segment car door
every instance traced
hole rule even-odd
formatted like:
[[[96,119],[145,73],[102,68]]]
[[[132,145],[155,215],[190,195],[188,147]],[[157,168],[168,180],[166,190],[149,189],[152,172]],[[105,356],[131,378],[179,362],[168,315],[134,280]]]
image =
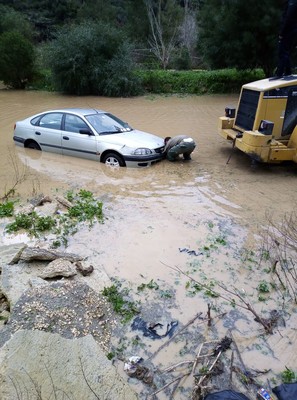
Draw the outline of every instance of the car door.
[[[37,141],[41,145],[42,150],[57,153],[62,153],[61,138],[62,133],[61,129],[62,123],[63,113],[55,112],[45,114],[39,119],[38,123],[35,127],[34,133]]]
[[[100,157],[97,150],[97,141],[95,135],[90,128],[83,119],[76,115],[72,114],[65,114],[63,123],[62,144],[62,153],[65,155],[80,157],[88,159],[100,161]]]

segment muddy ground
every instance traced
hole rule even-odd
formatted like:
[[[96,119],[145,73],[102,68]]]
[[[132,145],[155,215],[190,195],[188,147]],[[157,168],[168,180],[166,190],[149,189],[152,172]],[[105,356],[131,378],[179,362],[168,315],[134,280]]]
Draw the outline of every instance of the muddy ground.
[[[236,105],[237,96],[172,96],[168,97],[152,96],[124,99],[61,96],[53,93],[21,92],[0,90],[1,117],[0,174],[0,197],[19,180],[15,193],[24,201],[39,193],[52,195],[83,189],[89,190],[104,203],[105,223],[94,226],[91,231],[85,227],[69,239],[68,251],[85,255],[93,264],[104,268],[110,277],[115,278],[128,288],[133,299],[146,305],[143,318],[150,322],[163,324],[177,322],[177,331],[200,312],[206,316],[207,304],[211,304],[215,324],[211,328],[197,319],[189,328],[189,336],[166,347],[154,357],[154,367],[161,369],[197,354],[201,342],[221,339],[231,331],[240,351],[243,362],[248,369],[272,370],[258,379],[263,386],[273,386],[280,381],[279,375],[286,367],[296,369],[295,353],[297,349],[296,314],[290,304],[283,305],[282,299],[272,288],[273,279],[269,273],[272,260],[263,260],[263,232],[271,219],[277,223],[296,208],[296,166],[289,164],[251,167],[250,160],[239,151],[235,151],[217,135],[218,119],[226,105]],[[14,121],[44,110],[72,106],[95,107],[110,111],[133,126],[163,136],[185,134],[192,136],[198,145],[190,162],[162,162],[150,168],[112,170],[103,165],[84,160],[15,147],[12,138]],[[226,287],[246,293],[257,311],[267,317],[272,309],[281,310],[284,322],[276,328],[273,335],[266,335],[262,327],[247,310],[232,306],[221,298],[211,297],[204,289],[196,293],[191,284],[189,276],[198,281],[216,287],[216,282],[224,283]],[[146,360],[169,338],[154,340],[128,327],[120,340],[115,340],[112,350],[126,356],[138,354]],[[26,235],[13,236],[5,234],[1,239],[1,245],[27,240]],[[270,291],[260,302],[258,286],[263,281],[269,283]],[[137,391],[154,391],[136,379],[131,380]],[[189,398],[189,393],[177,388],[176,399]],[[244,387],[251,398],[255,398],[254,388]],[[158,399],[169,398],[172,394],[163,392],[158,394]],[[147,287],[150,282],[155,283],[153,290]],[[159,379],[157,387],[166,382]],[[226,312],[225,318],[217,317]]]

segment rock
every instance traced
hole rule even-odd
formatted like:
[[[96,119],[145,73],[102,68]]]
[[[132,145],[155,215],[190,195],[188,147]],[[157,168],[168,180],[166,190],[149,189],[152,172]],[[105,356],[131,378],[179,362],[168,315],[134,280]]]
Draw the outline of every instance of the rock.
[[[63,338],[59,335],[46,332],[19,330],[0,350],[0,383],[2,400],[10,400],[20,398],[41,398],[45,399],[54,398],[71,398],[88,400],[99,399],[114,399],[137,400],[138,396],[126,382],[121,377],[91,335],[78,339],[69,340]]]
[[[84,258],[75,254],[69,253],[67,253],[62,251],[45,249],[36,247],[26,247],[23,251],[20,256],[20,260],[30,262],[34,260],[38,260],[51,261],[59,258],[63,258],[72,262],[80,261]]]
[[[66,259],[61,258],[51,261],[45,268],[39,276],[40,278],[44,279],[48,279],[58,277],[63,277],[67,278],[72,277],[77,274],[76,268],[74,264],[68,260]]]
[[[40,206],[36,207],[35,207],[34,211],[38,214],[37,215],[44,217],[48,217],[47,216],[51,217],[55,215],[58,209],[58,204],[54,202],[50,203],[46,203]]]
[[[0,312],[0,326],[6,324],[10,316],[10,312],[8,310],[4,310]]]
[[[7,264],[13,264],[18,262],[19,260],[20,255],[27,246],[26,244],[22,243],[18,244],[15,244],[3,246],[0,246],[0,271],[2,270],[2,266],[6,265]]]
[[[34,200],[30,201],[36,206],[41,206],[45,204],[46,203],[52,203],[53,200],[49,197],[51,196],[45,196],[41,195],[41,196],[36,198],[34,202]]]
[[[46,200],[44,199],[48,199],[47,200],[47,201],[51,201],[50,200],[49,196],[44,196],[44,194],[40,193],[40,194],[30,199],[30,204],[34,205],[32,206],[34,207],[38,206],[42,204],[44,204],[44,203]]]
[[[47,286],[48,282],[39,277],[44,271],[48,263],[48,258],[51,261],[57,258],[61,255],[65,259],[75,262],[83,258],[72,253],[67,253],[59,251],[41,249],[39,248],[26,248],[25,244],[18,245],[0,246],[0,270],[2,270],[0,281],[0,292],[3,292],[11,308],[17,302],[24,292],[30,288],[40,286]],[[92,265],[96,266],[91,274],[87,277],[87,283],[95,292],[100,293],[103,289],[111,284],[110,280],[105,271],[103,266],[97,266],[98,260],[95,257],[92,261]],[[71,278],[76,281],[86,280],[80,273]],[[91,264],[83,262],[82,263],[84,269],[91,268]],[[37,259],[42,255],[45,261]],[[26,260],[31,262],[21,260],[21,256]]]
[[[56,196],[56,200],[62,205],[67,208],[71,208],[73,205],[72,203],[63,197],[61,196]]]
[[[14,214],[27,214],[27,215],[31,214],[34,210],[34,205],[30,204],[25,204],[27,205],[22,205],[18,207],[16,207]]]
[[[17,264],[9,265],[7,264],[2,267],[2,273],[0,283],[0,290],[6,297],[11,307],[18,301],[23,292],[31,287],[31,280],[35,279],[34,283],[37,284],[36,279],[38,274],[41,273],[44,268],[44,262],[37,262],[29,264],[27,263],[20,262]],[[39,278],[38,282],[44,286],[48,284],[45,280]]]
[[[17,331],[22,329],[29,330],[41,330],[47,332],[57,333],[62,336],[69,339],[86,336],[90,333],[105,352],[109,349],[112,330],[115,324],[112,306],[110,304],[102,294],[97,293],[87,285],[72,280],[68,281],[61,280],[45,285],[31,288],[24,292],[17,302],[12,308],[10,318],[0,336],[0,347],[4,344],[7,339]]]
[[[83,276],[87,276],[91,274],[94,271],[94,267],[90,264],[86,262],[82,261],[79,261],[75,263],[75,264],[77,271],[79,271]]]

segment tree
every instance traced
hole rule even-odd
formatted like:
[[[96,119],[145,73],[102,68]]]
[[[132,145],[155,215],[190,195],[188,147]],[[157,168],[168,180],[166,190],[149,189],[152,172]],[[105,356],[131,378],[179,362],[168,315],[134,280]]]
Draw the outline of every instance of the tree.
[[[78,10],[81,6],[82,0],[6,0],[5,3],[15,10],[21,13],[31,22],[35,29],[35,34],[37,42],[45,41],[53,38],[57,27],[74,20]]]
[[[184,16],[180,31],[181,33],[181,39],[182,43],[187,50],[190,55],[192,55],[196,46],[197,38],[197,14],[196,16],[197,9],[197,5],[192,3],[194,2],[189,0],[184,0]]]
[[[177,45],[179,36],[178,34],[182,19],[181,7],[177,4],[175,0],[144,0],[146,4],[147,14],[150,26],[150,35],[149,44],[152,52],[160,62],[163,68],[166,69],[170,61],[170,59]]]
[[[127,96],[136,94],[139,88],[136,79],[133,75],[133,66],[130,46],[127,46],[122,34],[110,26],[102,23],[98,24],[91,22],[86,22],[79,25],[69,26],[64,27],[58,34],[56,39],[49,44],[46,51],[46,57],[53,74],[57,89],[67,93],[81,95],[93,94],[96,95],[118,95]]]
[[[32,44],[18,32],[4,32],[0,37],[0,79],[7,85],[15,89],[24,89],[29,82],[34,78],[34,48]]]
[[[280,10],[278,4],[278,0],[251,0],[247,2],[240,0],[210,0],[202,2],[199,14],[199,49],[207,64],[212,68],[216,68],[235,67],[239,69],[253,69],[258,67],[262,68],[267,76],[272,74],[275,64],[275,59],[277,48],[277,40],[280,15]]]
[[[1,5],[0,6],[0,13],[1,17],[0,22],[0,34],[6,32],[18,32],[29,40],[32,40],[32,26],[23,14],[14,10],[13,8]]]

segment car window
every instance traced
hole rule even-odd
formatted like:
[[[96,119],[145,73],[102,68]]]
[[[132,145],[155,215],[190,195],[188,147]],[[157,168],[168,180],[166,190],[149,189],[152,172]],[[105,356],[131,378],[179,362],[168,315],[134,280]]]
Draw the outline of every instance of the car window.
[[[41,116],[38,116],[34,118],[30,121],[32,125],[38,125],[38,124],[40,117]]]
[[[61,123],[63,114],[61,113],[51,113],[43,115],[39,121],[39,126],[42,127],[53,129],[61,129]]]
[[[85,129],[90,130],[90,129],[84,121],[79,117],[74,115],[68,114],[66,114],[65,117],[65,127],[64,125],[65,131],[80,133],[78,132],[82,129]]]
[[[99,134],[101,133],[107,134],[118,133],[127,131],[131,131],[132,129],[128,124],[122,121],[118,118],[108,113],[97,113],[99,114],[90,115],[86,116],[86,117],[88,121]]]

